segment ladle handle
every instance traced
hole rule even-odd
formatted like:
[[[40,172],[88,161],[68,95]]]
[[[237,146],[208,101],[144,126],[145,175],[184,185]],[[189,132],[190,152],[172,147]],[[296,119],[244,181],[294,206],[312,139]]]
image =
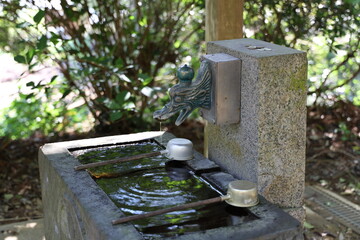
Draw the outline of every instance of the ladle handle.
[[[125,217],[115,220],[112,221],[113,226],[114,225],[131,221],[141,219],[148,217],[159,215],[166,213],[171,212],[182,210],[195,207],[214,203],[221,202],[229,198],[227,194],[226,196],[222,196],[204,200],[196,202],[185,204],[178,206],[163,209],[147,213],[136,215],[129,216]]]
[[[75,170],[81,170],[85,169],[90,168],[107,165],[109,164],[113,164],[117,163],[130,161],[139,159],[144,158],[157,156],[162,154],[164,152],[157,151],[159,152],[154,152],[141,154],[127,157],[119,158],[116,159],[99,162],[92,163],[80,165],[74,167]]]

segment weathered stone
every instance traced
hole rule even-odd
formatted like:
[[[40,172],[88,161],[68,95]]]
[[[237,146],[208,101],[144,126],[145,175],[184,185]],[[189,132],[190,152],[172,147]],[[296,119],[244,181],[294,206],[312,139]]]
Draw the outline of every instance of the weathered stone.
[[[304,221],[305,223],[306,214],[305,207],[300,207],[298,208],[283,208],[283,210],[296,219],[303,225]]]
[[[305,161],[306,117],[306,96],[307,64],[306,53],[292,49],[253,39],[238,39],[232,40],[209,42],[207,46],[207,54],[225,53],[242,60],[241,81],[241,110],[240,123],[223,126],[219,126],[209,123],[206,128],[205,148],[208,153],[208,157],[237,178],[252,181],[258,183],[260,193],[271,202],[286,208],[298,208],[303,206]]]
[[[42,199],[44,211],[44,225],[45,235],[47,239],[61,240],[86,239],[143,239],[136,229],[131,224],[125,224],[120,228],[112,225],[110,221],[124,215],[97,185],[86,171],[75,171],[73,167],[79,163],[69,151],[71,149],[93,146],[111,145],[121,142],[131,142],[158,136],[160,133],[147,133],[145,134],[138,134],[98,138],[48,144],[44,145],[39,152],[39,165],[42,193]]]
[[[205,173],[201,175],[203,177],[214,184],[214,186],[215,186],[219,189],[225,194],[227,190],[229,183],[236,180],[233,176],[227,173],[221,172],[215,172],[213,173]]]
[[[62,240],[83,239],[130,239],[144,239],[131,223],[112,226],[111,221],[124,215],[89,175],[86,171],[75,171],[74,167],[80,163],[70,152],[72,150],[128,143],[154,138],[164,144],[174,136],[167,134],[161,137],[159,132],[149,132],[145,133],[115,136],[47,144],[39,150],[39,161],[44,212],[44,222],[46,239]],[[239,235],[243,239],[301,239],[302,232],[300,223],[286,213],[267,201],[260,195],[260,204],[247,209],[258,219],[241,224],[195,232],[187,233],[181,236],[168,237],[163,239],[204,239],[208,240],[217,239],[238,239]],[[224,192],[229,182],[236,179],[229,174],[220,172],[206,173],[209,183]],[[205,157],[195,152],[193,165],[197,165],[194,161],[205,161]],[[217,166],[207,159],[207,166]]]
[[[211,171],[216,170],[220,170],[220,167],[214,162],[209,160],[199,153],[198,152],[194,152],[194,159],[192,160],[187,161],[187,165],[195,172],[197,173]]]

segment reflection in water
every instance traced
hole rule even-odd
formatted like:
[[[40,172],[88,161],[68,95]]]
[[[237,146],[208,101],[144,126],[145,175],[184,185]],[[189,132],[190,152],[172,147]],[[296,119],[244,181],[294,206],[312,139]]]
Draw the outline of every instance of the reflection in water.
[[[192,175],[190,171],[186,168],[186,166],[185,162],[181,161],[178,161],[172,160],[165,163],[165,169],[167,173],[171,180],[176,181],[186,180],[192,177]]]
[[[90,173],[95,177],[98,184],[108,195],[121,210],[127,215],[134,215],[206,199],[220,195],[198,177],[193,175],[186,167],[185,162],[173,161],[169,161],[163,156],[158,156],[150,159],[146,158],[129,162],[116,164],[109,166],[104,166],[92,169]],[[198,231],[247,222],[257,218],[240,208],[229,206],[225,202],[199,207],[195,209],[189,209],[138,220],[132,222],[137,229],[141,232],[146,239],[158,238],[183,234],[189,232]],[[82,150],[75,153],[82,164],[101,160],[101,161],[110,159],[153,151],[157,151],[161,149],[156,143],[148,142],[141,142],[143,143],[87,150]]]

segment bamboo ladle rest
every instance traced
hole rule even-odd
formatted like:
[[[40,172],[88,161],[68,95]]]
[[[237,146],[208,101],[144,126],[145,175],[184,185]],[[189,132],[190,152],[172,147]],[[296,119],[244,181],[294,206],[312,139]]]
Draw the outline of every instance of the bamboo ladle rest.
[[[191,203],[181,205],[168,208],[162,209],[155,211],[142,214],[129,216],[117,219],[112,221],[113,226],[114,225],[144,218],[163,214],[165,213],[177,211],[204,205],[225,201],[230,205],[237,207],[250,207],[258,204],[257,186],[253,183],[248,181],[240,180],[229,182],[227,194],[222,196]]]
[[[79,170],[112,164],[131,161],[140,159],[144,158],[157,156],[165,154],[166,157],[173,160],[182,161],[191,160],[193,157],[193,145],[191,141],[187,139],[183,138],[174,138],[169,141],[165,150],[154,152],[147,153],[131,156],[98,162],[80,165],[74,167],[75,170]]]

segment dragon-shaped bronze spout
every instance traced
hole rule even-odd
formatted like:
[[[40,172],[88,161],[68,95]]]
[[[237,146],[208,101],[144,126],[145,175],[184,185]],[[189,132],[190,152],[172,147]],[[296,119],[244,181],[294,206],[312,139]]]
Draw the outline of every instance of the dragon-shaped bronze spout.
[[[179,68],[177,72],[177,76],[180,82],[171,88],[169,92],[170,98],[170,102],[165,105],[162,109],[154,112],[153,117],[158,120],[162,121],[169,118],[173,115],[180,111],[180,113],[175,123],[178,126],[188,117],[193,110],[199,107],[207,109],[210,109],[211,105],[211,75],[210,64],[206,60],[202,61],[202,62],[195,81],[191,82],[194,75],[194,71],[189,66],[185,65]]]

